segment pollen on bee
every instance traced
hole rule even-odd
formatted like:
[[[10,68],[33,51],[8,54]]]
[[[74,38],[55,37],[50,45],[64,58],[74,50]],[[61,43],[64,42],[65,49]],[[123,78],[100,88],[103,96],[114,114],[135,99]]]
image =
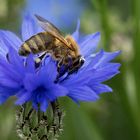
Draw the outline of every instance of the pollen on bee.
[[[40,63],[41,60],[38,58],[36,58],[35,61],[36,63]]]

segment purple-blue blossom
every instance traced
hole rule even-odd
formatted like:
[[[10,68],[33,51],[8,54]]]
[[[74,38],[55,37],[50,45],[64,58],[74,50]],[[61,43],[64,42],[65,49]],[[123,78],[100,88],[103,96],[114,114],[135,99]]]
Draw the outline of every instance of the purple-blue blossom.
[[[79,32],[80,22],[78,22],[76,30],[72,35],[77,43],[79,44],[81,54],[83,55],[86,61],[85,61],[84,65],[80,68],[78,72],[72,74],[67,78],[63,80],[63,79],[57,83],[54,82],[56,78],[57,74],[57,69],[55,60],[50,57],[46,58],[44,63],[38,68],[35,67],[34,59],[34,55],[32,54],[25,58],[26,57],[19,56],[18,51],[19,47],[21,46],[23,42],[31,37],[41,31],[40,27],[37,26],[35,20],[29,15],[24,18],[22,26],[22,40],[10,31],[0,30],[0,104],[4,103],[9,97],[14,96],[18,97],[15,103],[17,105],[21,105],[27,102],[32,102],[33,107],[36,109],[38,108],[38,105],[40,105],[41,110],[45,112],[49,104],[59,98],[59,97],[66,96],[70,97],[73,101],[77,102],[82,101],[96,101],[101,93],[108,92],[112,92],[111,88],[102,82],[109,80],[114,76],[119,73],[120,64],[111,61],[120,54],[120,51],[112,52],[106,52],[103,50],[96,52],[98,44],[100,40],[100,34],[99,32],[87,35],[81,38]]]

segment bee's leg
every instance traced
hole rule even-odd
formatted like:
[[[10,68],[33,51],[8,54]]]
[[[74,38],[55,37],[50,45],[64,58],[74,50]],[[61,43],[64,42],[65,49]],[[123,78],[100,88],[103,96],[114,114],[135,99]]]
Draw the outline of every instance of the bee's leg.
[[[43,52],[40,56],[35,59],[35,66],[37,69],[40,65],[42,61],[46,56],[47,52]]]
[[[61,82],[62,81],[66,79],[68,79],[68,78],[70,74],[69,71],[71,70],[69,69],[72,65],[72,60],[71,56],[68,56],[68,55],[64,57],[63,58],[58,64],[58,68],[57,66],[58,70],[57,68],[58,73],[57,78],[58,79],[64,75],[66,76],[63,77],[63,80],[61,78]],[[66,75],[64,74],[68,74]]]
[[[57,64],[57,70],[58,74],[57,74],[55,82],[57,83],[58,82],[60,77],[64,75],[66,72],[67,68],[64,64],[64,58],[62,58]]]
[[[77,60],[76,58],[72,65],[68,71],[68,75],[75,73],[79,72],[78,71],[84,63],[85,62],[84,58],[80,57],[81,58],[77,57]]]
[[[57,71],[58,73],[56,77],[55,83],[57,83],[58,82],[60,77],[61,77],[60,70],[61,69],[59,65],[57,67]]]
[[[45,52],[41,53],[42,54],[38,57],[42,60],[46,57],[47,52]]]
[[[72,69],[68,71],[68,75],[70,75],[74,73],[77,73],[78,71],[78,69],[74,68],[76,69]]]

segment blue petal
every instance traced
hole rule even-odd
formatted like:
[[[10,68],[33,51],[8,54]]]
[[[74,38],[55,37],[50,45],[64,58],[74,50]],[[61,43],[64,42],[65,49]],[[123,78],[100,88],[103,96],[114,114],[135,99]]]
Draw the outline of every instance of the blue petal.
[[[4,58],[6,58],[7,52],[8,54],[8,49],[4,42],[2,41],[4,40],[0,40],[0,55]]]
[[[33,55],[31,54],[27,57],[26,62],[26,71],[29,72],[34,73],[35,71],[35,62],[33,58]]]
[[[87,70],[85,71],[95,68],[94,66],[99,62],[100,62],[100,61],[104,54],[104,52],[105,51],[101,50],[97,53],[93,55],[95,56],[91,56],[87,57],[86,61],[84,65],[84,70]]]
[[[87,35],[79,45],[80,45],[80,51],[82,55],[86,57],[93,53],[96,49],[100,40],[100,34],[98,31],[97,33],[89,35]]]
[[[33,107],[37,112],[38,108],[38,103],[32,100],[32,105]]]
[[[0,74],[1,76],[6,78],[9,79],[13,80],[13,81],[21,83],[19,82],[21,82],[24,75],[22,74],[24,73],[20,73],[18,70],[19,68],[15,66],[8,63],[8,62],[1,59],[0,60]]]
[[[121,51],[118,51],[114,52],[109,52],[111,53],[107,52],[103,52],[102,58],[100,58],[100,59],[94,66],[94,68],[100,67],[106,65],[106,63],[107,63],[112,60],[116,57],[121,53]]]
[[[72,35],[76,42],[77,41],[78,43],[79,35],[80,24],[80,20],[78,20],[76,30]]]
[[[68,90],[64,87],[57,84],[54,84],[50,89],[48,93],[46,94],[49,96],[53,95],[53,96],[57,97],[66,96],[68,94]]]
[[[0,85],[5,86],[11,88],[18,88],[20,86],[18,82],[14,81],[14,80],[7,77],[3,77],[5,76],[1,77],[0,78]]]
[[[74,101],[79,107],[80,103],[78,100],[78,99],[75,98],[68,95],[68,97],[72,99],[73,103]]]
[[[77,87],[75,86],[81,85],[79,86],[86,85],[89,81],[90,80],[91,80],[93,73],[93,71],[89,71],[87,72],[83,71],[83,73],[81,72],[80,74],[78,73],[74,75],[74,74],[69,77],[70,78],[66,80],[61,83],[62,85],[68,88]]]
[[[42,74],[42,79],[46,78],[50,81],[54,82],[56,78],[57,74],[57,69],[56,64],[52,59],[51,57],[47,58],[45,61],[45,66],[44,64],[40,70],[39,75],[40,73],[40,77]]]
[[[23,92],[18,98],[18,100],[14,103],[17,105],[21,105],[28,101],[31,97],[33,95],[29,92]]]
[[[107,64],[99,67],[98,70],[105,70],[106,69],[108,71],[118,71],[119,67],[120,69],[121,64],[119,63],[107,63]]]
[[[22,44],[22,42],[16,35],[9,31],[0,30],[0,36],[3,41],[7,47],[7,48],[11,48],[11,47],[15,49],[16,50],[20,49],[19,48]]]
[[[73,88],[68,92],[71,92],[67,95],[70,97],[81,101],[94,101],[100,98],[99,97],[91,88],[90,88],[86,86],[82,86],[82,87]]]
[[[40,89],[33,92],[35,93],[33,93],[36,97],[35,96],[35,100],[39,103],[43,102],[44,98],[46,99],[45,92],[44,90]]]
[[[114,76],[119,73],[119,70],[118,70],[120,66],[120,64],[115,64],[113,65],[104,67],[104,68],[96,70],[97,71],[94,71],[92,76],[93,76],[92,80],[90,81],[95,82],[102,82],[112,78]]]
[[[99,69],[90,68],[89,66],[89,68],[81,71],[76,74],[71,75],[69,78],[69,79],[66,80],[61,83],[59,84],[61,84],[69,89],[70,89],[77,86],[88,85],[91,83],[96,84],[94,83],[101,82],[105,81],[111,78],[118,73],[119,73],[118,68],[119,70],[120,64],[116,63],[109,63],[102,67],[97,68]],[[98,56],[97,58],[99,58]]]
[[[1,95],[0,96],[0,105],[4,103],[7,99],[9,97]]]
[[[19,88],[13,88],[6,86],[0,85],[0,95],[7,96],[7,97],[17,94],[15,93],[19,91]]]
[[[46,90],[46,95],[47,99],[52,102],[56,100],[57,98],[54,94],[53,95],[51,91],[49,91],[47,92]],[[57,93],[59,93],[58,91]]]
[[[36,34],[38,31],[38,27],[37,29],[35,21],[30,15],[26,15],[24,18],[22,25],[22,35],[23,41],[27,40],[28,39],[32,36]]]
[[[26,74],[26,75],[23,81],[24,83],[24,88],[29,91],[31,92],[37,88],[40,84],[40,82],[38,76],[34,74]]]
[[[104,84],[96,83],[92,83],[94,84],[90,83],[90,88],[98,94],[100,94],[106,92],[112,92],[112,89],[108,86]]]
[[[48,108],[48,103],[46,99],[44,99],[41,104],[41,108],[40,106],[41,111],[46,112],[47,106]]]
[[[16,51],[15,51],[12,47],[9,51],[8,55],[10,63],[11,64],[15,67],[16,67],[17,70],[21,71],[22,75],[23,74],[24,68],[24,62],[22,58],[23,57],[20,57]]]
[[[100,68],[108,64],[109,62],[110,61],[120,54],[120,51],[118,51],[110,53],[104,52],[103,50],[99,50],[101,51],[99,52],[93,56],[88,57],[86,60],[87,60],[84,65],[84,69],[82,70],[86,70],[87,72],[87,70],[96,69]]]

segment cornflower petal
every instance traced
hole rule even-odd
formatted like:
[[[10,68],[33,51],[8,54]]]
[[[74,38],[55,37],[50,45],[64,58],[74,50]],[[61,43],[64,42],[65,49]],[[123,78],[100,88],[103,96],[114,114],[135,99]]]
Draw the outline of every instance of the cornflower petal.
[[[2,104],[7,100],[8,96],[0,95],[0,106]]]
[[[97,48],[98,44],[100,40],[100,32],[98,32],[90,35],[88,35],[84,38],[82,40],[79,44],[80,46],[80,51],[83,56],[86,57],[93,53],[93,51],[94,53]]]
[[[78,42],[79,36],[80,23],[80,20],[78,20],[76,30],[72,35],[76,42]]]
[[[37,75],[33,74],[26,74],[26,75],[23,82],[24,82],[24,88],[30,92],[31,92],[36,89],[36,87],[40,85],[39,80],[37,83],[38,78]]]
[[[98,94],[108,92],[112,92],[112,89],[108,86],[104,84],[96,83],[93,83],[89,84],[90,88]]]
[[[110,79],[117,74],[120,73],[118,70],[120,66],[118,63],[117,69],[112,69],[114,70],[109,69],[107,70],[106,68],[100,69],[96,71],[92,72],[94,73],[92,74],[93,78],[90,82],[94,82],[94,81],[98,82],[102,82],[106,81]]]
[[[33,95],[29,92],[25,92],[24,90],[24,94],[23,92],[21,96],[20,95],[17,101],[14,103],[17,105],[21,105],[28,101],[31,97]],[[20,94],[21,94],[21,93],[20,92]]]
[[[56,64],[52,58],[50,57],[45,60],[45,65],[41,67],[43,68],[40,70],[44,70],[46,72],[43,72],[47,75],[47,79],[49,79],[53,81],[55,81],[57,74]],[[42,78],[44,78],[44,75],[42,75]],[[48,67],[48,68],[47,69],[47,67]]]
[[[23,41],[26,41],[28,39],[32,36],[36,34],[38,29],[37,29],[35,21],[30,15],[26,15],[24,18],[22,25],[22,37]]]
[[[18,50],[22,43],[22,41],[13,33],[9,31],[1,30],[0,31],[0,38],[5,44],[8,49],[12,47],[13,48],[16,50]]]
[[[97,61],[99,62],[95,64],[97,65],[94,66],[95,68],[105,65],[107,65],[105,64],[112,60],[116,57],[121,53],[121,51],[117,51],[112,53],[104,52],[103,50],[103,55],[101,59],[100,57],[100,61]]]
[[[31,73],[35,73],[35,64],[33,56],[33,54],[31,54],[27,57],[26,62],[26,68],[25,66],[26,70],[27,71]]]
[[[51,94],[55,96],[56,97],[60,97],[65,96],[69,93],[68,92],[67,88],[64,87],[56,84],[54,87],[54,89],[53,87],[49,93],[50,93],[50,97],[51,95]]]
[[[9,64],[8,62],[3,60],[4,59],[0,59],[0,72],[1,70],[0,74],[1,72],[0,76],[1,74],[3,78],[4,77],[8,79],[12,80],[18,83],[19,81],[19,84],[23,76],[20,74],[18,70],[19,70],[18,66],[16,70],[14,66],[13,68],[13,65]]]
[[[90,87],[86,86],[81,86],[76,88],[70,89],[68,90],[70,90],[68,96],[74,99],[82,101],[94,101],[98,99],[99,97]]]
[[[3,40],[0,38],[0,56],[1,56],[6,59],[6,56],[8,52],[8,49]]]
[[[47,103],[46,99],[43,99],[42,103],[41,104],[41,108],[40,106],[41,111],[46,112],[46,110],[48,107],[48,101]]]

